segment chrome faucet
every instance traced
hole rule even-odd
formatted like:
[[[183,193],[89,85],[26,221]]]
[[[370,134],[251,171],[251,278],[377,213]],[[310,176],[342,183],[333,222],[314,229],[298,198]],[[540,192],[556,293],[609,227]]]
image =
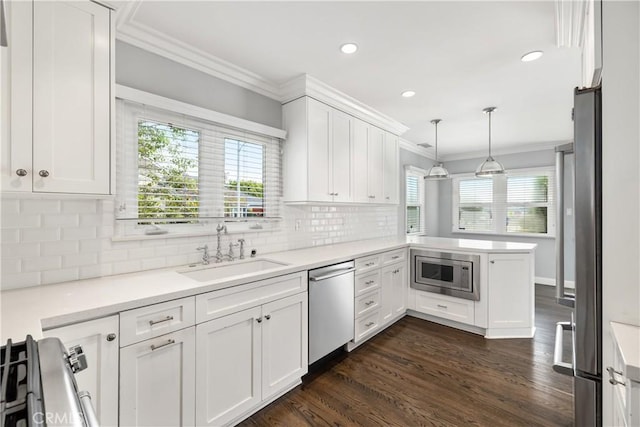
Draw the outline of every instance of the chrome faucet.
[[[203,247],[198,247],[197,250],[199,251],[203,251],[202,260],[203,265],[208,265],[210,261],[210,256],[208,250],[208,245],[205,244]]]
[[[217,234],[217,245],[216,256],[215,254],[216,261],[214,262],[218,263],[222,262],[224,257],[223,256],[221,249],[221,234],[223,231],[226,235],[227,234],[227,230],[226,225],[222,224],[218,224],[216,228]]]
[[[243,238],[237,240],[240,246],[239,250],[240,254],[239,255],[239,259],[241,260],[245,258],[244,251],[244,247],[245,239],[241,239]]]
[[[235,259],[235,255],[233,249],[234,246],[238,246],[238,244],[237,243],[229,242],[229,251],[227,255],[227,256],[230,261],[234,261]]]

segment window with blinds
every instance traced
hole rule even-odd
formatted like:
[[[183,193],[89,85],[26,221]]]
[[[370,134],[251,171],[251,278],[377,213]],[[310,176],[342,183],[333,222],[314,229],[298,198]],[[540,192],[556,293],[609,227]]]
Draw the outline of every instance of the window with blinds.
[[[461,176],[453,179],[453,232],[524,235],[555,235],[555,205],[553,193],[554,187],[554,177],[552,168],[540,168],[532,170],[510,170],[506,176],[498,176],[491,178],[477,178],[473,176]]]
[[[128,101],[117,100],[117,185],[116,218],[136,224],[180,224],[203,225],[207,219],[231,221],[280,219],[282,185],[280,143],[277,139],[223,127],[217,124]]]
[[[405,200],[406,208],[406,234],[415,234],[424,233],[424,181],[423,176],[424,174],[408,169],[406,172],[406,182],[405,180],[406,196]]]

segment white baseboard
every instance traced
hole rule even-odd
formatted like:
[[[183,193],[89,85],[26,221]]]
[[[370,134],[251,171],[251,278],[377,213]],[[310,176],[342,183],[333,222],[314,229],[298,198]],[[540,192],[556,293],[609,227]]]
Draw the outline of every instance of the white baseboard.
[[[536,277],[535,278],[535,283],[538,284],[550,286],[554,286],[555,288],[556,282],[554,278]],[[575,288],[575,283],[576,282],[572,281],[565,280],[565,287],[568,288]]]

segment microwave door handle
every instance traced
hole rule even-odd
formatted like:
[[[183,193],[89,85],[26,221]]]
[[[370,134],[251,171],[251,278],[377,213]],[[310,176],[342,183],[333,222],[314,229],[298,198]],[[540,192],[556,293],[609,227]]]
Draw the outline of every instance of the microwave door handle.
[[[572,331],[572,322],[558,322],[556,325],[556,329],[553,364],[553,370],[561,374],[569,376],[574,376],[574,368],[572,363],[563,362],[563,339],[564,331]]]
[[[565,294],[565,278],[564,263],[565,247],[564,224],[564,177],[565,173],[564,162],[565,155],[573,152],[573,144],[567,144],[556,147],[555,166],[556,204],[556,237],[555,241],[556,251],[556,299],[559,304],[574,308],[575,304],[575,297]]]

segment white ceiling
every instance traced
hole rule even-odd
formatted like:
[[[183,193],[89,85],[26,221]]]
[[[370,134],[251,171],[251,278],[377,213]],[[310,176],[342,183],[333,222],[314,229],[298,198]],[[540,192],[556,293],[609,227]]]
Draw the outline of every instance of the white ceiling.
[[[132,25],[196,52],[228,62],[256,74],[255,78],[277,86],[303,73],[309,74],[410,127],[403,137],[413,143],[434,142],[432,118],[444,119],[439,126],[439,148],[441,155],[452,155],[486,149],[488,129],[483,107],[498,106],[493,118],[493,142],[496,150],[567,141],[572,137],[571,109],[573,89],[580,81],[580,49],[555,47],[555,1],[511,2],[458,1],[436,2],[274,2],[154,1],[146,0],[128,8],[126,19],[119,29]],[[530,50],[544,50],[542,59],[528,63],[521,62],[520,57]],[[340,53],[339,46],[346,42],[356,42],[360,49],[351,56]],[[399,93],[409,89],[418,92],[414,98],[402,98]]]

